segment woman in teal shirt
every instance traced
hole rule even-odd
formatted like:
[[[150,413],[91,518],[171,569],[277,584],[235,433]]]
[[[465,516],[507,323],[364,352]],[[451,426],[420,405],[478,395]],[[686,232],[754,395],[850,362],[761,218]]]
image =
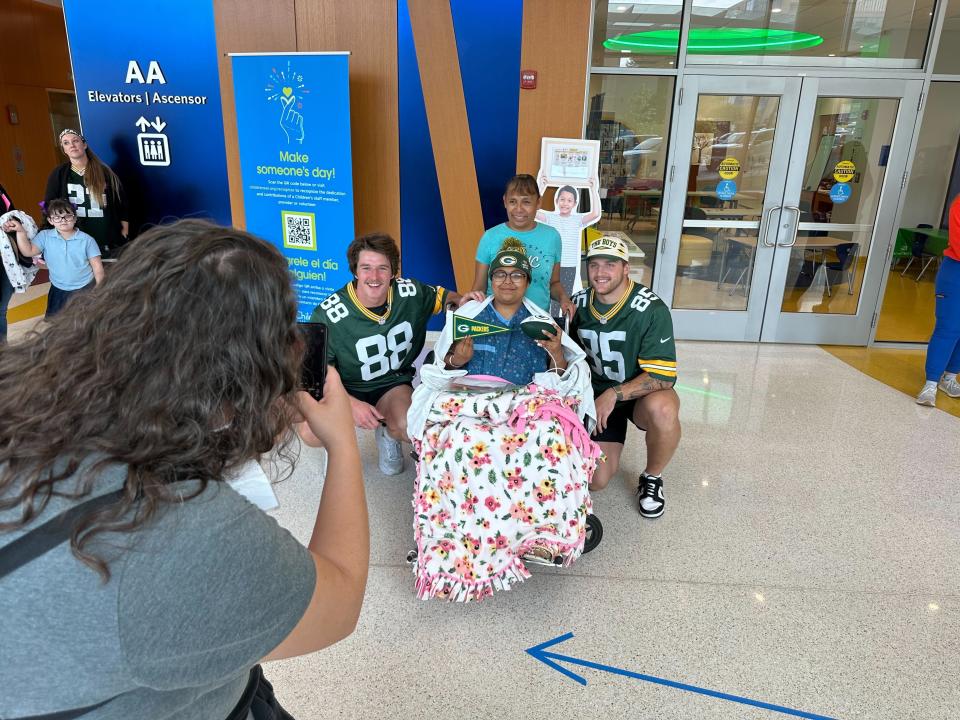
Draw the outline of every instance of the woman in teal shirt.
[[[492,295],[492,287],[489,282],[490,264],[508,237],[516,238],[526,249],[532,271],[531,283],[525,296],[541,308],[549,309],[551,298],[559,304],[560,311],[571,318],[576,311],[560,280],[560,262],[562,247],[560,235],[553,227],[536,222],[536,214],[540,207],[540,193],[535,179],[529,174],[514,176],[507,184],[503,198],[508,221],[485,231],[479,243],[475,260],[475,281],[471,289]]]

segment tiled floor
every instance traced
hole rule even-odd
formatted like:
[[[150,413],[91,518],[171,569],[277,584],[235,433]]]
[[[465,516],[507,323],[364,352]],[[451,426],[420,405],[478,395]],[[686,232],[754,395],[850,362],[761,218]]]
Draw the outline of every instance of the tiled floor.
[[[379,474],[372,433],[360,433],[372,525],[372,562],[366,601],[357,631],[344,642],[314,655],[269,665],[266,670],[284,704],[297,718],[559,718],[770,719],[789,715],[610,673],[570,666],[589,681],[585,688],[532,658],[525,649],[570,631],[576,636],[552,651],[598,663],[810,713],[799,717],[954,719],[960,709],[960,455],[960,418],[913,404],[912,400],[815,347],[680,343],[683,443],[666,476],[667,512],[657,521],[642,521],[634,508],[633,485],[644,460],[642,435],[630,431],[621,481],[594,496],[594,508],[606,528],[602,545],[567,570],[536,569],[530,581],[479,604],[459,605],[417,601],[405,555],[412,547],[412,468],[396,479]],[[276,487],[281,504],[276,518],[304,541],[308,537],[322,483],[320,451],[304,452],[295,476]]]

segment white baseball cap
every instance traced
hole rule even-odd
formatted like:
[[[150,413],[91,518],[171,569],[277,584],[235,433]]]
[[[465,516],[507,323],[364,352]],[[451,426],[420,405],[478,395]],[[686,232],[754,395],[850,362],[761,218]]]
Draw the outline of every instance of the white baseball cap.
[[[591,242],[587,254],[587,259],[598,258],[605,258],[629,262],[629,256],[627,244],[624,240],[614,236],[605,235]]]

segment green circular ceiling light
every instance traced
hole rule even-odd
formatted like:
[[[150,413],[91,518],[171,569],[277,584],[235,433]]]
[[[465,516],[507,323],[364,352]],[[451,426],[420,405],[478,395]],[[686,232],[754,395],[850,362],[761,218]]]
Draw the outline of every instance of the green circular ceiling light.
[[[746,55],[759,53],[786,52],[817,46],[823,43],[823,38],[818,35],[787,30],[752,28],[695,28],[690,30],[687,51],[692,54],[729,54]],[[679,29],[666,29],[625,34],[606,40],[603,44],[609,51],[624,51],[640,54],[658,54],[675,55],[679,46]]]

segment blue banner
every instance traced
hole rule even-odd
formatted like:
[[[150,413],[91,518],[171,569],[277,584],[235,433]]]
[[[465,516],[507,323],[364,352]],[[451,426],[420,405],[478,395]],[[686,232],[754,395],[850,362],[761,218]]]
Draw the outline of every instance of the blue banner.
[[[161,11],[147,13],[145,6],[125,0],[64,0],[63,4],[81,122],[88,146],[119,175],[129,197],[131,232],[169,218],[206,217],[228,226],[231,221],[213,7],[211,0],[165,0]]]
[[[284,254],[296,279],[300,320],[307,320],[319,301],[351,280],[344,251],[354,237],[353,191],[347,54],[292,54],[234,55],[232,59],[241,169],[247,230],[276,244]]]

